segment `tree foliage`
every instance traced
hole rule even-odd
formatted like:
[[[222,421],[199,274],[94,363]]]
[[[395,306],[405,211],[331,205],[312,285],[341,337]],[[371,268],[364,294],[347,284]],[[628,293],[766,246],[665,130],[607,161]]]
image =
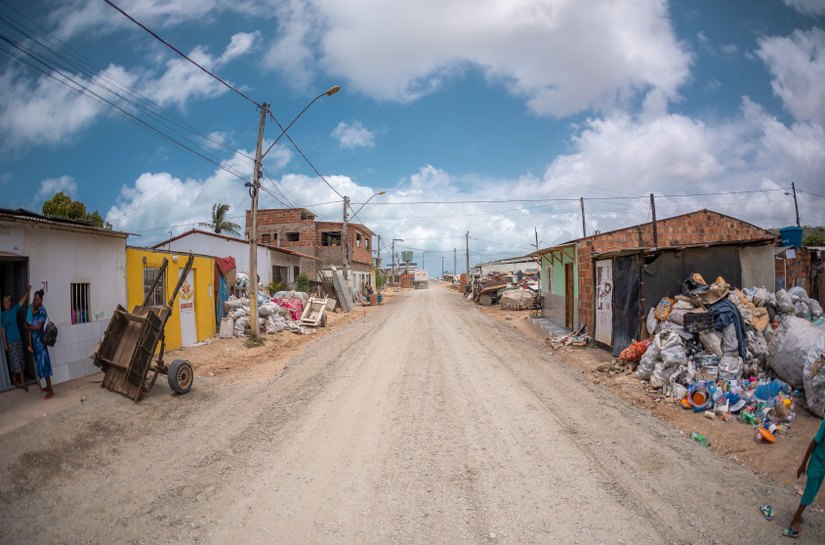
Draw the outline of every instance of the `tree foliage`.
[[[88,213],[85,204],[80,201],[76,201],[61,191],[54,194],[51,198],[44,202],[42,209],[42,214],[48,217],[84,221],[96,227],[104,227],[108,229],[112,228],[111,224],[105,222],[98,210]]]
[[[227,215],[231,207],[229,204],[217,202],[213,205],[211,217],[211,221],[199,223],[201,226],[211,228],[215,233],[219,234],[225,231],[226,232],[238,237],[240,236],[240,226],[237,224],[228,220]]]

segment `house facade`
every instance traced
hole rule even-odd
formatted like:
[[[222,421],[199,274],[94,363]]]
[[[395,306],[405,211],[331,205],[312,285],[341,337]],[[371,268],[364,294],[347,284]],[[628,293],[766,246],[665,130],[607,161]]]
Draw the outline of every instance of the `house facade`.
[[[59,333],[55,346],[49,349],[54,374],[53,379],[54,384],[100,372],[88,357],[104,332],[112,313],[118,304],[126,304],[125,279],[126,233],[93,227],[81,222],[49,218],[23,210],[0,210],[0,289],[15,300],[22,296],[29,283],[33,291],[41,289],[45,292],[44,302],[49,318],[58,327]],[[0,351],[0,390],[9,389],[10,383],[5,351]],[[27,379],[35,379],[33,362],[28,360],[25,372]]]
[[[563,314],[566,320],[555,323],[575,329],[584,324],[597,341],[611,347],[617,353],[641,334],[640,326],[646,312],[664,296],[670,296],[681,291],[681,282],[693,272],[701,273],[709,282],[719,276],[735,286],[765,286],[769,288],[774,285],[773,233],[739,219],[708,210],[700,210],[695,212],[585,237],[533,253],[542,257],[542,287],[552,285],[552,295],[545,300],[544,314],[554,322]],[[570,303],[574,304],[572,321],[568,320]],[[561,269],[563,281],[558,278]]]
[[[317,270],[333,266],[341,267],[344,261],[342,241],[343,222],[318,222],[315,215],[302,207],[292,209],[266,209],[257,211],[257,239],[259,243],[297,251],[317,258]],[[372,240],[374,233],[362,224],[347,223],[347,237],[349,244],[349,267],[353,289],[360,290],[369,281],[372,262]],[[251,213],[247,210],[246,219],[246,232],[248,237],[251,222]]]
[[[233,257],[238,271],[249,272],[249,241],[208,231],[193,229],[155,245],[154,248],[178,252],[192,253],[215,257]],[[292,248],[280,248],[269,244],[259,243],[256,249],[258,273],[263,284],[279,282],[284,286],[295,281],[295,277],[302,272],[306,272],[312,277],[318,259],[311,255],[304,254]]]

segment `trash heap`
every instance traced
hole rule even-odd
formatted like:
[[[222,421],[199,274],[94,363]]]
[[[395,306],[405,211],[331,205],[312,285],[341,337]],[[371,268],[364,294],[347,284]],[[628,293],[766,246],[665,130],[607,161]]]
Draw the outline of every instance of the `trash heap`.
[[[304,306],[310,297],[307,293],[294,291],[283,291],[270,295],[265,289],[259,289],[257,296],[257,310],[259,327],[260,331],[272,334],[285,330],[300,334],[310,334],[312,331],[300,325],[301,318]],[[250,317],[250,298],[246,295],[241,297],[230,296],[224,305],[226,316],[221,322],[219,336],[223,338],[248,336],[251,332]],[[239,272],[238,277],[244,274]]]
[[[651,338],[634,342],[619,356],[624,361],[638,364],[634,375],[687,409],[726,421],[736,419],[754,427],[755,440],[772,443],[787,431],[794,419],[798,405],[803,405],[820,417],[825,416],[825,320],[820,304],[799,287],[772,293],[764,288],[737,289],[730,286],[720,277],[708,285],[698,273],[683,282],[682,294],[664,298],[648,312],[645,326]]]
[[[526,310],[530,308],[538,292],[539,286],[537,276],[533,274],[516,273],[512,274],[499,273],[493,272],[482,278],[478,275],[474,278],[473,290],[467,298],[483,306],[489,306],[500,303],[506,310]]]

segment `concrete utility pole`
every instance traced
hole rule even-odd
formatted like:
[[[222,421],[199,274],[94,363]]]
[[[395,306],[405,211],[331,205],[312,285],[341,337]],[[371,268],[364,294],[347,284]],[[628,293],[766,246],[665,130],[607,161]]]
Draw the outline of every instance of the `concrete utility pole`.
[[[652,218],[652,229],[653,243],[654,247],[658,247],[657,225],[656,216],[655,201],[654,194],[650,193],[651,216]]]
[[[465,241],[466,263],[466,270],[467,280],[469,283],[469,231],[467,231],[465,237]]]
[[[348,225],[348,211],[350,199],[348,196],[343,196],[343,220],[341,238],[342,236],[342,246],[343,256],[342,258],[344,270],[344,277],[348,280],[349,254]]]
[[[251,219],[249,235],[250,249],[249,261],[250,299],[250,317],[252,337],[257,339],[260,333],[257,310],[258,277],[257,272],[257,224],[258,196],[260,185],[262,150],[266,116],[269,111],[269,105],[264,102],[261,106],[261,113],[254,166],[253,178],[250,189],[250,194],[252,199],[251,210]]]
[[[583,237],[586,237],[586,226],[585,217],[584,198],[580,197],[581,212],[582,216],[582,221]]]
[[[424,269],[425,257],[425,250],[422,250],[422,258],[421,267],[422,271]]]
[[[441,256],[441,277],[443,280],[444,272],[444,263],[445,257],[443,256]]]
[[[454,278],[457,273],[457,248],[454,248],[454,258],[453,277],[454,275]]]
[[[376,268],[382,268],[381,257],[381,236],[377,234],[377,242],[378,246],[377,253]]]

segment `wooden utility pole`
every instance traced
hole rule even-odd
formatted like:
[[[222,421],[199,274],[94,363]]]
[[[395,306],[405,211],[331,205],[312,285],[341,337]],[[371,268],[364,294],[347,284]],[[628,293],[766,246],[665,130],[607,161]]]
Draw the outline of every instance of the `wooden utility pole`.
[[[252,199],[249,237],[250,249],[249,259],[250,311],[250,321],[252,337],[257,339],[260,334],[258,319],[257,304],[258,279],[257,268],[257,225],[258,195],[260,187],[262,152],[266,115],[269,111],[269,105],[264,102],[261,106],[261,113],[254,166],[253,177],[250,189],[250,194]]]
[[[534,227],[535,237],[535,243],[534,245],[537,251],[539,248],[539,240],[537,231],[537,227]]]
[[[654,193],[650,193],[650,200],[652,223],[652,227],[653,243],[654,247],[658,247],[657,225],[656,214]]]
[[[586,237],[586,224],[585,217],[584,198],[580,196],[580,201],[582,220],[583,237]]]
[[[796,219],[796,225],[797,227],[801,227],[800,223],[800,219],[798,207],[797,196],[794,182],[792,182],[792,195],[794,200]]]
[[[469,231],[467,231],[465,237],[465,241],[466,263],[466,271],[468,282],[469,280],[469,261],[470,263],[469,256]]]
[[[348,280],[349,256],[348,223],[348,211],[350,199],[348,196],[343,196],[343,208],[342,239],[342,248],[343,254],[342,258],[344,271],[344,277]]]

